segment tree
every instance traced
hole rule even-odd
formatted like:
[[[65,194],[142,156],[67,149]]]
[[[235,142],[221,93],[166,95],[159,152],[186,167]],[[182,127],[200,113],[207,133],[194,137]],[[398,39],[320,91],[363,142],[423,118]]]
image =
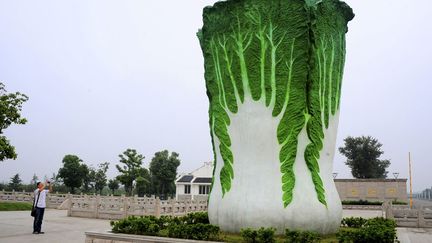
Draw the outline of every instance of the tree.
[[[136,180],[136,192],[139,197],[142,197],[150,191],[150,187],[151,185],[150,180],[147,179],[143,177],[139,176]]]
[[[0,161],[3,161],[7,159],[16,159],[17,155],[15,149],[15,147],[11,145],[9,141],[6,137],[2,135],[4,130],[13,124],[26,124],[27,120],[21,117],[22,104],[28,100],[27,96],[18,92],[8,94],[3,83],[0,82]]]
[[[115,179],[112,179],[108,181],[108,186],[114,196],[114,191],[118,189],[119,189],[119,181]]]
[[[84,174],[82,186],[82,190],[85,192],[89,192],[94,189],[95,179],[95,173],[96,173],[94,168],[85,164],[81,165],[83,166],[82,171],[83,169]]]
[[[164,150],[156,153],[152,159],[150,165],[150,170],[152,185],[153,190],[156,195],[166,197],[168,194],[171,195],[175,194],[175,181],[177,174],[177,169],[180,164],[179,154],[173,151],[170,156],[168,150]]]
[[[378,142],[378,140],[370,136],[364,136],[360,137],[349,137],[345,138],[344,143],[345,141],[344,147],[340,147],[339,150],[341,154],[347,157],[347,161],[344,163],[351,168],[351,172],[354,177],[359,179],[368,178],[386,178],[388,173],[389,172],[385,170],[390,166],[390,160],[380,160],[379,158],[384,152],[381,150],[382,144]]]
[[[30,183],[32,185],[36,185],[36,184],[39,180],[38,176],[34,173],[34,174]]]
[[[102,194],[102,191],[105,186],[106,186],[107,182],[107,178],[106,173],[108,169],[110,163],[106,162],[98,165],[98,168],[95,173],[95,190],[100,194]]]
[[[71,193],[75,193],[75,189],[81,187],[81,186],[86,175],[87,169],[88,169],[86,165],[81,162],[83,162],[78,156],[74,155],[67,155],[62,159],[63,167],[59,169],[58,176],[58,177],[62,179],[64,184],[71,189]]]
[[[144,168],[140,168],[138,171],[138,176],[135,181],[136,181],[136,193],[141,197],[145,195],[146,194],[150,194],[151,192],[151,179],[150,174],[148,169]]]
[[[120,163],[124,166],[116,165],[117,170],[122,174],[116,177],[119,182],[124,185],[125,189],[127,195],[132,195],[133,187],[133,183],[138,176],[141,169],[142,163],[143,165],[144,155],[138,154],[136,150],[132,149],[127,149],[126,151],[119,155],[120,159]]]
[[[10,189],[17,191],[21,189],[22,185],[22,181],[18,173],[14,175],[11,179],[9,185]]]

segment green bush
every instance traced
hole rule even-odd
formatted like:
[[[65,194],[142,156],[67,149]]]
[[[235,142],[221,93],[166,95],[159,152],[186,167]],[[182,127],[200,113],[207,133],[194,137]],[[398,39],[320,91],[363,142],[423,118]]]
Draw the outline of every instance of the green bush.
[[[310,231],[302,231],[292,230],[286,229],[285,235],[286,239],[285,243],[316,243],[320,241],[321,239],[320,235],[318,233]]]
[[[218,240],[220,231],[219,227],[209,224],[198,223],[196,224],[171,224],[168,228],[168,236],[172,238],[177,238],[197,240]]]
[[[393,243],[397,239],[396,230],[396,222],[393,220],[381,218],[374,218],[368,220],[363,226],[357,229],[349,231],[345,230],[340,231],[337,235],[339,243],[367,243],[371,242],[378,243]]]
[[[342,201],[342,205],[381,205],[384,203],[380,201],[375,201],[361,200],[361,199],[357,201]]]
[[[257,235],[258,242],[267,243],[274,243],[275,241],[275,235],[276,229],[272,228],[265,228],[261,227],[258,231],[258,237]]]
[[[137,217],[133,216],[117,221],[111,221],[112,231],[115,233],[120,233],[145,235],[180,238],[186,239],[203,240],[218,240],[219,238],[220,230],[218,226],[210,225],[208,219],[207,213],[191,213],[181,217],[163,216],[159,218],[152,216]]]
[[[138,217],[130,216],[130,217],[120,220],[116,222],[111,221],[112,230],[113,232],[118,233],[132,234],[145,235],[155,235],[159,232],[160,228],[157,221],[150,217]]]
[[[392,203],[394,205],[407,205],[408,203],[396,200],[393,200]]]
[[[276,229],[272,228],[267,228],[261,227],[261,228],[257,230],[249,228],[243,229],[242,228],[240,233],[244,241],[248,243],[272,243],[276,242],[275,239],[275,235]]]
[[[349,217],[347,218],[342,219],[341,224],[342,226],[346,227],[355,228],[359,228],[363,226],[367,221],[368,220],[360,217]]]
[[[241,229],[240,233],[244,241],[248,243],[256,243],[257,241],[258,232],[257,231],[250,228],[245,228],[247,229]]]
[[[206,212],[193,212],[195,213],[190,213],[182,217],[179,219],[187,224],[199,224],[197,223],[205,224],[209,224],[208,213]]]

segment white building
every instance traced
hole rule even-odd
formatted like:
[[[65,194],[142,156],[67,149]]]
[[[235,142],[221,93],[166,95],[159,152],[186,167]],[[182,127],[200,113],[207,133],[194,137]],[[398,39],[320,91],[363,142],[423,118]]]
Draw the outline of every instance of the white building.
[[[179,176],[176,181],[176,200],[195,199],[207,199],[209,194],[212,180],[213,166],[213,162],[205,162],[204,165],[188,174],[184,174]]]

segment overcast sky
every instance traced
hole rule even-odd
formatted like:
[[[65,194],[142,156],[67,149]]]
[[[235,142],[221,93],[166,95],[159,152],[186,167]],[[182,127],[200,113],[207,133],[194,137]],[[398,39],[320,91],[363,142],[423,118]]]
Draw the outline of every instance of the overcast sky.
[[[107,161],[111,163],[109,178],[116,175],[114,164],[118,162],[118,154],[129,148],[135,148],[146,157],[146,167],[155,152],[165,149],[178,152],[182,162],[178,172],[188,172],[213,159],[208,124],[208,102],[203,75],[203,60],[196,33],[202,25],[202,8],[216,1],[154,1],[144,0],[110,1],[106,0],[34,1],[0,0],[0,79],[10,92],[21,91],[31,98],[24,106],[23,114],[29,121],[25,126],[12,126],[4,132],[16,147],[19,156],[17,160],[0,163],[0,181],[7,181],[18,172],[27,183],[35,172],[40,178],[58,171],[64,154],[76,154],[88,164],[96,164]],[[393,172],[400,172],[400,178],[408,177],[408,151],[412,153],[414,190],[421,190],[432,185],[430,177],[432,144],[431,113],[432,98],[431,89],[432,26],[430,16],[431,0],[403,1],[349,0],[348,4],[353,8],[356,16],[349,26],[347,37],[347,55],[342,95],[341,112],[337,146],[342,146],[345,136],[371,135],[383,143],[384,158],[392,160],[388,175],[393,178]],[[344,163],[344,158],[336,152],[334,166],[339,178],[351,178],[350,171]]]

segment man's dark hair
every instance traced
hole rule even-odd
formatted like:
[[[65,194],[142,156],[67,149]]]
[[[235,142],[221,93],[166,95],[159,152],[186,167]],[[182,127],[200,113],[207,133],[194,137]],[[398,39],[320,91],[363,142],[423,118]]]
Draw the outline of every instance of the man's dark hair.
[[[36,186],[38,187],[41,182],[37,182]]]

